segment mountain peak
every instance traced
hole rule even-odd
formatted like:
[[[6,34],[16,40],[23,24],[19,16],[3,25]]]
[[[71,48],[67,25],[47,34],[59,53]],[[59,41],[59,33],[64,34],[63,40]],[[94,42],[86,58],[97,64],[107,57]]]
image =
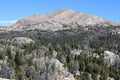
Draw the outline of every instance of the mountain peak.
[[[77,12],[70,9],[60,9],[58,10],[57,10],[53,12],[47,14],[39,15],[35,15],[25,18],[24,18],[20,20],[9,29],[12,30],[20,30],[18,31],[25,30],[32,30],[36,29],[45,30],[49,30],[54,31],[59,30],[66,29],[66,28],[63,28],[64,25],[68,25],[72,26],[73,29],[76,26],[80,25],[84,27],[87,26],[91,25],[95,26],[93,25],[98,25],[107,26],[111,25],[115,26],[120,24],[114,23],[116,22],[109,21],[99,17],[87,14],[81,12]],[[79,25],[77,25],[73,23],[77,23]],[[70,27],[68,28],[67,26],[67,30],[68,29],[72,27]]]
[[[59,9],[53,12],[54,13],[59,13],[63,12],[64,13],[68,12],[72,13],[75,12],[74,10],[70,9]]]

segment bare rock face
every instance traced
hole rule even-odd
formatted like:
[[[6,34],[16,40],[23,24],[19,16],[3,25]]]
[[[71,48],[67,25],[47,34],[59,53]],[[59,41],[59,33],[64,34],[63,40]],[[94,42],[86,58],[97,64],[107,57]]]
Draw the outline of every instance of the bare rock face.
[[[19,45],[24,44],[28,44],[33,43],[35,42],[31,39],[26,37],[16,37],[18,38],[13,38],[12,41],[17,44],[21,44]]]
[[[8,63],[1,63],[0,61],[0,80],[5,80],[14,79],[15,74],[15,70],[14,69],[10,67]],[[2,67],[3,66],[5,67]],[[6,79],[7,78],[9,79]]]
[[[119,65],[120,61],[120,60],[119,56],[114,53],[109,51],[105,51],[104,53],[104,57],[105,61],[108,66],[112,65],[116,65],[119,66],[120,64]]]
[[[11,79],[0,78],[0,80],[9,80]]]
[[[98,25],[107,26],[111,25],[115,26],[120,24],[114,23],[116,22],[109,21],[99,17],[87,14],[80,12],[76,12],[72,10],[67,9],[65,10],[58,10],[51,13],[40,15],[34,15],[20,20],[10,27],[9,28],[8,26],[6,30],[10,31],[11,30],[18,31],[29,30],[33,30],[37,29],[42,30],[46,30],[53,31],[67,29],[76,28],[80,26],[84,26],[83,27],[91,25]],[[65,26],[67,25],[68,27]]]
[[[42,72],[44,73],[42,73],[39,75],[37,76],[41,77],[38,79],[43,80],[43,79],[46,80],[75,80],[74,76],[69,72],[68,73],[67,69],[64,68],[62,63],[58,60],[53,58],[43,57],[42,57],[38,59],[34,59],[34,62],[37,62],[39,67],[39,71],[41,71],[38,73]]]

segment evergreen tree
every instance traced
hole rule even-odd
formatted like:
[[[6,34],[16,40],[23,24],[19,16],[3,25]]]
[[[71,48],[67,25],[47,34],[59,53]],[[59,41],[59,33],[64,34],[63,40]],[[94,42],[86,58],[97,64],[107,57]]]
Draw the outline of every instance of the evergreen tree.
[[[28,62],[28,65],[31,66],[33,65],[32,57],[31,56]]]
[[[7,48],[6,53],[8,57],[8,59],[13,60],[13,55],[12,57],[11,49],[9,48]]]
[[[22,65],[22,55],[18,52],[20,51],[17,51],[15,57],[15,62],[17,66]]]

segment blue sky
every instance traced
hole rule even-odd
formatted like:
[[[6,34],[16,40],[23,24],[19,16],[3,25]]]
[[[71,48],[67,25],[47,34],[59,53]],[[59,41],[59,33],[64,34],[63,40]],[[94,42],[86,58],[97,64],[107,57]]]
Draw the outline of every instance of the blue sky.
[[[106,19],[118,22],[120,23],[120,0],[1,0],[0,3],[0,25],[10,25],[14,23],[18,20],[22,18],[36,14],[41,14],[48,13],[54,11],[58,9],[71,9],[73,10],[82,12],[94,15],[105,18]]]

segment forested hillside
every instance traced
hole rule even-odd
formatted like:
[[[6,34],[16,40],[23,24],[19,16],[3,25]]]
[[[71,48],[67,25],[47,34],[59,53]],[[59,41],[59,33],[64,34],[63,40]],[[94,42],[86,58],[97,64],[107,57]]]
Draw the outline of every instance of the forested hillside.
[[[88,26],[84,28],[82,27],[77,28],[79,29],[70,29],[54,31],[32,30],[19,31],[1,32],[0,35],[0,77],[3,78],[21,80],[73,80],[120,80],[120,35],[118,30],[116,29],[120,29],[120,26],[110,26],[106,27],[102,26],[96,26],[98,25],[94,26]]]

